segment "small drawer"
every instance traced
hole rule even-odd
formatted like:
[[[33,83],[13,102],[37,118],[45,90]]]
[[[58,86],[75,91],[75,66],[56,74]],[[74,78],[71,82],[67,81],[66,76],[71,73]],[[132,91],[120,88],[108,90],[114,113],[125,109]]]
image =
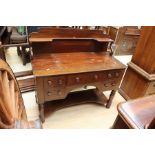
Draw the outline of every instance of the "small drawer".
[[[64,87],[66,84],[66,78],[63,76],[55,76],[53,77],[48,77],[44,79],[44,85],[47,90],[47,88],[51,88]]]
[[[103,82],[103,85],[105,90],[109,90],[118,89],[120,82],[117,80],[110,80]]]
[[[103,74],[101,73],[94,73],[90,76],[89,77],[92,82],[97,82],[102,80],[103,78]]]
[[[52,88],[49,90],[45,90],[44,94],[46,102],[47,101],[60,99],[64,99],[65,97],[65,89],[52,89]]]
[[[94,72],[89,74],[88,77],[90,83],[93,83],[96,82],[94,83],[99,82],[106,80],[107,78],[107,72],[105,71],[101,71],[103,72]]]
[[[112,71],[107,71],[103,74],[106,74],[106,79],[110,79],[109,80],[115,77],[114,73],[116,72]]]
[[[117,72],[116,70],[114,71],[107,72],[107,79],[118,78],[121,76],[122,76],[122,74],[119,69]]]
[[[92,74],[90,73],[86,73],[82,74],[78,74],[70,75],[68,76],[67,85],[69,86],[74,85],[78,85],[87,84],[91,82]]]
[[[56,79],[52,77],[47,77],[49,78],[45,78],[44,81],[44,86],[45,88],[52,87],[57,87],[57,80]]]

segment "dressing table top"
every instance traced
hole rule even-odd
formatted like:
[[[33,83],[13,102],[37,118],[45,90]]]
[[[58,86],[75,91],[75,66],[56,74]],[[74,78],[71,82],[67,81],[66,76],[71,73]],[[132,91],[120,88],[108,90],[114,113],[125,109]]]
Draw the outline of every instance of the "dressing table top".
[[[35,76],[39,76],[58,75],[69,74],[80,73],[89,72],[100,71],[116,69],[123,69],[126,67],[116,59],[114,57],[110,56],[108,52],[99,52],[101,53],[93,52],[77,52],[71,53],[67,52],[69,53],[47,53],[39,54],[34,56],[32,62],[33,68],[33,72]]]

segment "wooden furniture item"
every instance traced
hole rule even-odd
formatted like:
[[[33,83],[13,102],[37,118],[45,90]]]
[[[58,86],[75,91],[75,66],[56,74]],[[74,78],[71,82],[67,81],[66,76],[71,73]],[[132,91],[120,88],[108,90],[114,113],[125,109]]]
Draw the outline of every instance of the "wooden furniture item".
[[[124,72],[125,66],[122,64],[112,56],[112,51],[107,52],[108,47],[112,40],[100,30],[92,30],[70,29],[43,28],[37,33],[32,33],[29,40],[31,44],[33,52],[32,65],[33,69],[33,73],[35,77],[36,87],[36,96],[39,107],[41,120],[44,122],[44,103],[48,101],[62,99],[66,98],[69,93],[73,90],[79,88],[87,86],[96,86],[96,91],[95,91],[99,98],[103,99],[103,91],[112,90],[112,91],[106,105],[107,108],[109,108],[115,93],[119,86],[122,77]]]
[[[4,49],[0,44],[0,58],[4,60],[5,61],[6,61],[5,52],[4,53]]]
[[[0,59],[0,128],[6,129],[15,128],[41,128],[42,126],[40,120],[32,121],[28,122],[26,113],[22,97],[16,80],[11,69],[10,68],[7,64],[7,63]]]
[[[151,26],[153,27],[142,27],[141,35],[135,52],[130,63],[129,63],[122,83],[120,88],[120,92],[126,100],[127,99],[133,99],[144,96],[154,94],[155,92],[155,46],[154,41],[155,43],[155,27]]]
[[[22,93],[30,91],[34,91],[35,87],[35,81],[32,70],[27,70],[29,71],[18,72],[14,73],[19,85],[20,90]]]
[[[115,40],[114,45],[114,54],[117,55],[132,55],[134,52],[137,45],[138,40],[140,35],[140,29],[137,28],[139,27],[133,26],[116,27],[114,27],[110,26],[109,29],[109,34],[112,39]]]
[[[6,39],[5,40],[6,36],[6,31],[7,27],[5,26],[0,26],[0,58],[6,61],[4,49],[2,45],[3,43]]]
[[[19,56],[21,56],[23,63],[23,65],[26,65],[26,63],[30,62],[30,52],[25,49],[29,48],[28,37],[27,27],[25,27],[26,31],[25,29],[26,32],[25,33],[27,34],[23,35],[25,39],[22,39],[22,35],[20,35],[17,31],[15,35],[13,35],[14,33],[13,29],[14,30],[18,31],[17,30],[16,27],[10,26],[9,25],[10,31],[9,33],[7,29],[8,27],[5,26],[2,30],[5,32],[3,32],[4,34],[1,39],[1,32],[0,33],[0,39],[2,43],[2,48],[5,49],[9,47],[17,47],[17,52]],[[1,27],[0,26],[0,31],[1,31]]]
[[[119,104],[117,108],[118,110],[118,115],[114,123],[112,128],[115,129],[129,129],[127,128],[136,129],[140,129],[155,128],[155,95],[150,95],[152,96],[143,97],[145,98],[140,98],[135,100],[129,101],[128,102]]]

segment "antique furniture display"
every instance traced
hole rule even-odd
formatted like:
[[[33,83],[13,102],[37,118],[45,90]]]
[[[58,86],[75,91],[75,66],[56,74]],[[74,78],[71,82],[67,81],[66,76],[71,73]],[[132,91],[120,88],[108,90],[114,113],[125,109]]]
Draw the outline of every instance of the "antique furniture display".
[[[22,128],[42,128],[42,126],[40,120],[32,121],[29,122],[27,119],[25,108],[21,94],[16,80],[12,71],[8,65],[7,63],[0,59],[0,128],[3,129]]]
[[[39,104],[40,118],[44,123],[44,102],[62,99],[66,98],[69,93],[73,90],[79,88],[87,86],[96,86],[95,92],[102,100],[103,96],[103,91],[112,90],[109,99],[107,100],[106,107],[109,108],[116,91],[118,88],[125,69],[125,66],[122,64],[112,56],[112,51],[107,51],[109,45],[112,41],[108,36],[103,34],[103,31],[99,30],[63,29],[51,28],[41,28],[38,33],[32,33],[29,39],[32,47],[33,55],[32,61],[33,73],[35,77],[36,87],[36,93],[37,103]]]
[[[128,27],[130,26],[118,27],[114,27],[110,26],[109,29],[109,34],[111,38],[111,39],[115,40],[114,45],[114,54],[117,55],[132,55],[134,53],[140,34],[140,29],[137,27],[132,26]]]
[[[130,63],[129,62],[128,67],[127,69],[121,85],[120,90],[121,95],[126,99],[134,99],[140,97],[147,96],[145,95],[150,95],[155,93],[155,51],[155,27],[151,26],[153,27],[142,27],[141,35],[135,52]]]
[[[22,26],[16,27],[10,26],[6,27],[5,25],[5,31],[2,33],[4,33],[2,37],[0,37],[1,39],[1,43],[3,50],[9,47],[17,47],[17,52],[19,56],[21,56],[23,63],[23,65],[26,65],[26,63],[30,62],[30,54],[29,50],[25,50],[29,48],[28,37],[27,27],[26,26]],[[20,27],[24,27],[23,32],[21,30],[20,32]]]
[[[114,123],[112,128],[115,129],[129,129],[127,128],[136,129],[155,129],[155,95],[150,95],[152,96],[149,96],[137,99],[123,103],[118,104],[118,108],[117,106],[118,111],[118,115]]]

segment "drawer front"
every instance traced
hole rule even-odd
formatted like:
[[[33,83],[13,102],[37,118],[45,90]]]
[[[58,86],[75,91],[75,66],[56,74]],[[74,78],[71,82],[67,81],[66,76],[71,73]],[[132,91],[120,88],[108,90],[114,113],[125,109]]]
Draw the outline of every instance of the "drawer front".
[[[66,94],[65,93],[65,89],[56,89],[58,88],[52,89],[52,88],[48,90],[45,90],[44,94],[46,102],[47,101],[53,100],[64,99]]]
[[[45,89],[44,93],[45,99],[47,101],[59,99],[63,99],[65,94],[66,79],[65,76],[56,76],[54,77],[50,77],[44,78],[44,91]]]
[[[105,74],[106,78],[106,80],[109,80],[117,78],[122,78],[123,72],[120,70],[115,70],[111,71],[106,71],[102,73]]]
[[[86,73],[84,74],[78,74],[68,75],[67,78],[67,86],[80,85],[84,85],[90,83],[92,80],[92,74],[90,73]]]
[[[55,77],[50,77],[44,78],[44,86],[46,89],[51,88],[65,87],[66,83],[66,79],[65,76],[59,76]]]
[[[146,94],[149,95],[154,94],[155,92],[155,81],[151,82],[150,82],[148,87],[147,90]]]
[[[44,80],[44,96],[46,101],[54,100],[59,99],[64,99],[69,92],[66,91],[70,91],[79,87],[88,86],[95,86],[103,90],[104,91],[108,90],[117,89],[119,86],[124,71],[122,70],[112,70],[110,71],[94,72],[90,73],[86,73],[72,74],[63,76],[45,77]]]
[[[67,80],[67,86],[82,85],[92,85],[97,83],[101,83],[101,81],[104,85],[104,83],[108,83],[108,85],[110,85],[115,86],[116,84],[114,83],[119,83],[123,75],[124,71],[120,70],[115,70],[113,71],[104,71],[100,72],[86,73],[80,74],[68,75]]]
[[[100,81],[104,81],[102,80],[106,79],[106,75],[101,72],[95,72],[93,73],[85,73],[70,75],[68,75],[67,80],[67,86],[72,86],[76,85],[76,86],[80,85],[78,86],[84,85],[82,86],[87,85],[92,85],[90,84],[98,82]]]
[[[120,84],[120,80],[116,79],[110,79],[112,80],[103,81],[103,86],[101,86],[103,90],[103,91],[110,90],[114,90],[118,89],[118,88]]]
[[[102,81],[99,81],[98,85],[99,83],[98,87],[104,91],[109,90],[114,90],[118,89],[119,86],[124,73],[124,70],[113,70],[109,71],[106,71],[102,72]],[[103,82],[103,86],[102,84]]]

